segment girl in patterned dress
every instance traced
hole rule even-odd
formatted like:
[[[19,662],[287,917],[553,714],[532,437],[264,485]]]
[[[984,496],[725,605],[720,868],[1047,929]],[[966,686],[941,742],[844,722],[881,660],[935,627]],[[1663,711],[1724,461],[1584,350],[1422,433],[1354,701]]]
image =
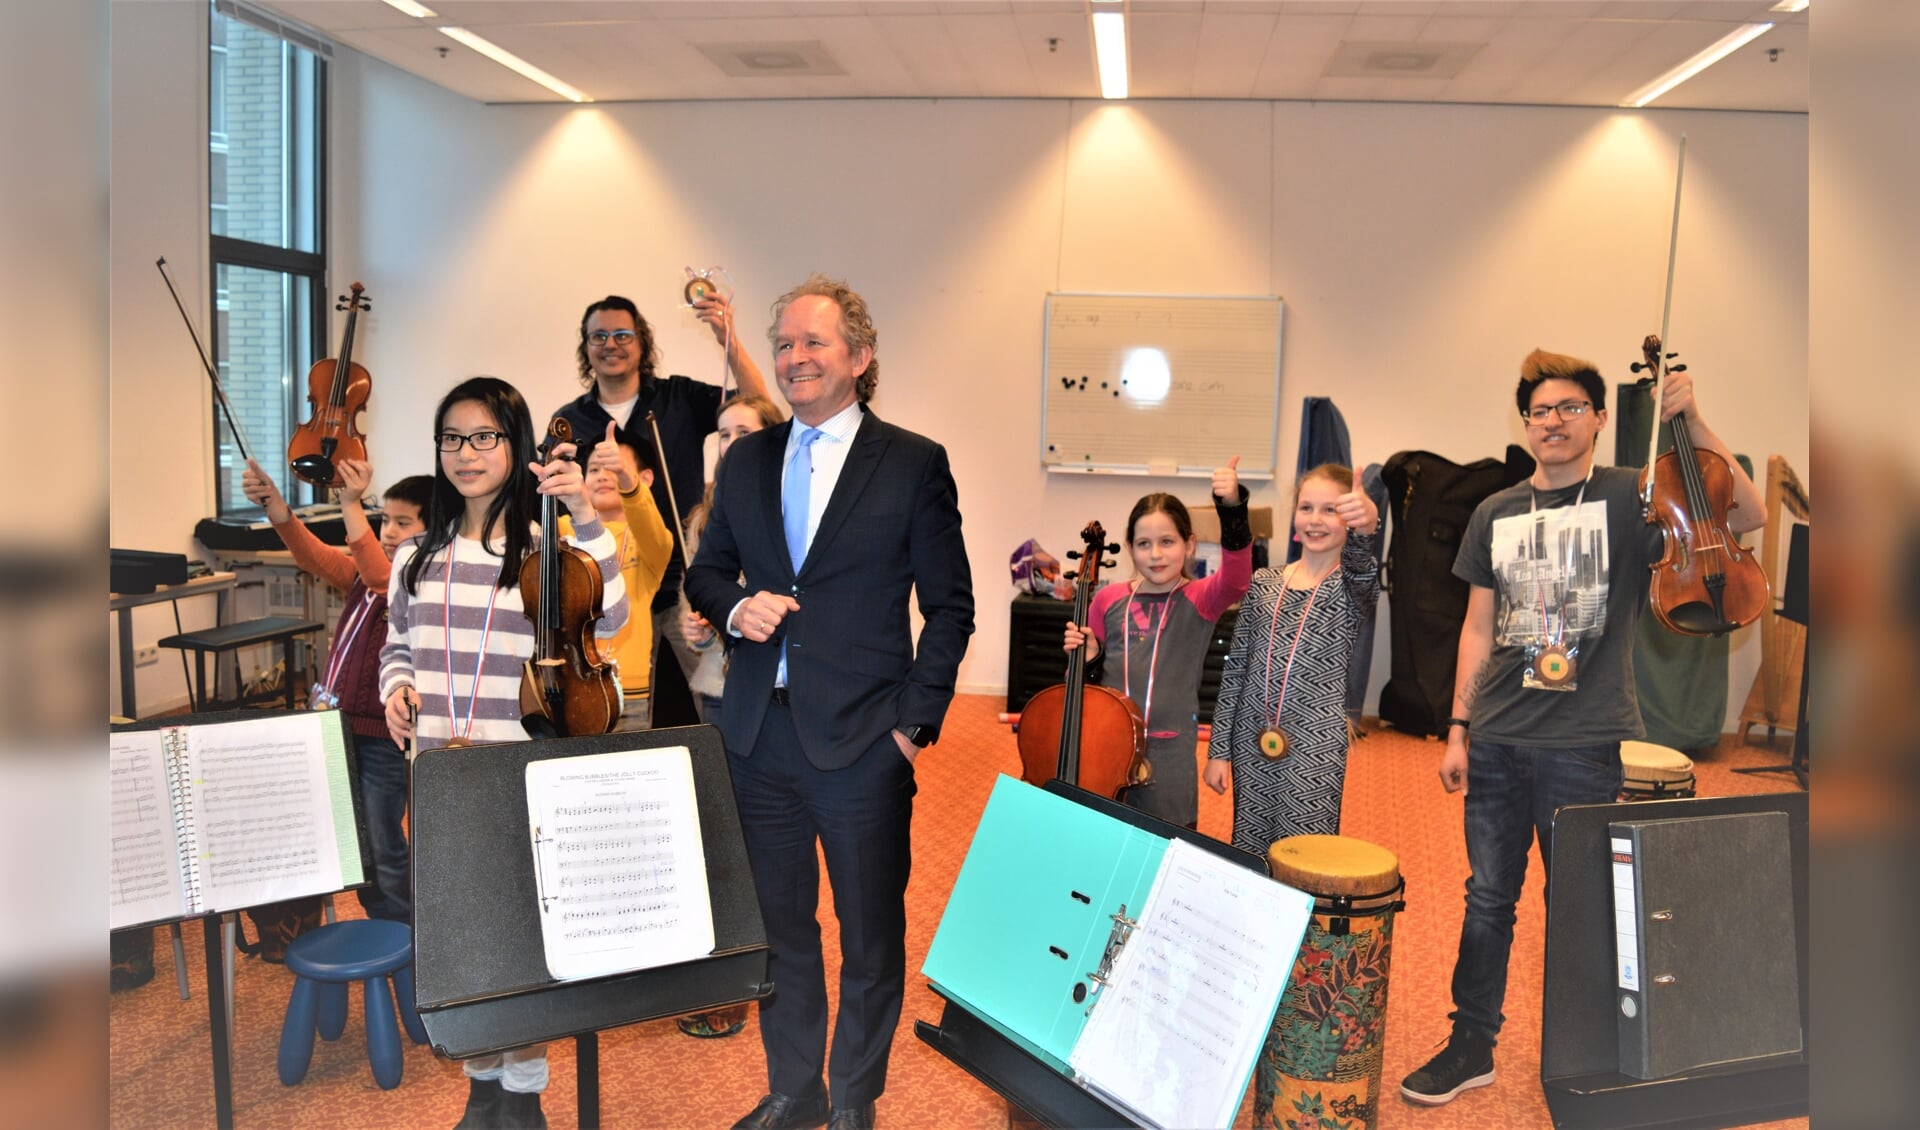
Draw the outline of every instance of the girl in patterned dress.
[[[1338,834],[1348,743],[1344,703],[1347,671],[1354,641],[1379,592],[1378,564],[1371,549],[1379,514],[1348,467],[1327,463],[1306,473],[1296,485],[1293,513],[1294,538],[1302,545],[1302,556],[1283,570],[1263,569],[1256,574],[1240,611],[1215,708],[1205,782],[1218,793],[1234,784],[1233,846],[1263,855],[1277,839],[1300,834]]]
[[[1214,622],[1245,594],[1251,570],[1251,536],[1245,491],[1238,481],[1236,456],[1212,475],[1213,496],[1220,520],[1223,561],[1219,572],[1199,580],[1189,578],[1189,565],[1197,546],[1188,510],[1180,500],[1164,493],[1151,494],[1138,501],[1129,519],[1126,543],[1138,576],[1135,580],[1106,586],[1093,596],[1087,625],[1066,624],[1065,651],[1088,645],[1090,661],[1107,652],[1109,640],[1122,639],[1124,646],[1105,659],[1101,683],[1124,692],[1146,716],[1151,782],[1125,792],[1124,802],[1168,822],[1192,828],[1197,822],[1197,715],[1199,686]]]

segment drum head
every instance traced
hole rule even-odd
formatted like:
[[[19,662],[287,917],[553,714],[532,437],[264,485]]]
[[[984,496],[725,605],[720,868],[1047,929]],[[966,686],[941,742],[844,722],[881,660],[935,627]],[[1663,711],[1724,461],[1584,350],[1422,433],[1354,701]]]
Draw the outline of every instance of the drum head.
[[[1624,778],[1629,781],[1662,782],[1677,782],[1688,781],[1694,777],[1694,763],[1678,750],[1642,741],[1627,740],[1622,742],[1620,753]]]
[[[1274,879],[1316,896],[1376,897],[1392,893],[1400,883],[1397,858],[1391,851],[1366,841],[1341,836],[1305,835],[1282,839],[1272,844],[1267,855]]]

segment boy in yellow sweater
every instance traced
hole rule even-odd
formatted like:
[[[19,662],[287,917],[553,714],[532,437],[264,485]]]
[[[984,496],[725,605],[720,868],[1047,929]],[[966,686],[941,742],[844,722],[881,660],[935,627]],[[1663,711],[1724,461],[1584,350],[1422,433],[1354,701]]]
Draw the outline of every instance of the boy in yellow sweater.
[[[629,598],[634,607],[646,608],[652,601],[670,560],[674,543],[650,491],[657,462],[651,445],[609,422],[605,436],[592,445],[585,464],[585,485],[602,522],[618,541],[618,555]],[[624,702],[617,731],[645,730],[651,726],[650,680],[654,639],[651,622],[636,616],[613,637],[611,657],[617,666]],[[562,515],[562,534],[570,533],[570,521]]]

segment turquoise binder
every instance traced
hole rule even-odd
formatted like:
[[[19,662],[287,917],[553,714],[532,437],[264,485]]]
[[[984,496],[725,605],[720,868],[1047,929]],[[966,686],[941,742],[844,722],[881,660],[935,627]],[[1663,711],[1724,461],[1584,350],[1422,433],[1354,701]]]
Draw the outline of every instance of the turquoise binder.
[[[1003,774],[995,784],[922,969],[941,996],[961,1004],[1064,1074],[1070,1074],[1067,1060],[1082,1031],[1098,986],[1091,977],[1100,966],[1117,914],[1136,915],[1145,902],[1169,841]]]

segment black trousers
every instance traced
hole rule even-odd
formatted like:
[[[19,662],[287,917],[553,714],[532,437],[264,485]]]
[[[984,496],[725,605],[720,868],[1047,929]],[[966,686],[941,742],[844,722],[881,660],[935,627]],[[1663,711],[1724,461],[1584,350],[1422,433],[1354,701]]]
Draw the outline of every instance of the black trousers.
[[[747,849],[770,945],[769,975],[775,991],[759,1008],[770,1090],[804,1098],[817,1095],[824,1066],[834,1107],[854,1107],[876,1100],[884,1090],[889,1053],[902,1008],[905,972],[905,892],[910,872],[910,823],[916,786],[912,767],[888,732],[847,768],[824,772],[807,760],[800,746],[789,707],[771,703],[751,756],[730,754],[729,761]],[[820,853],[825,856],[840,933],[840,988],[831,1059],[826,1054],[828,1008],[818,909]]]

